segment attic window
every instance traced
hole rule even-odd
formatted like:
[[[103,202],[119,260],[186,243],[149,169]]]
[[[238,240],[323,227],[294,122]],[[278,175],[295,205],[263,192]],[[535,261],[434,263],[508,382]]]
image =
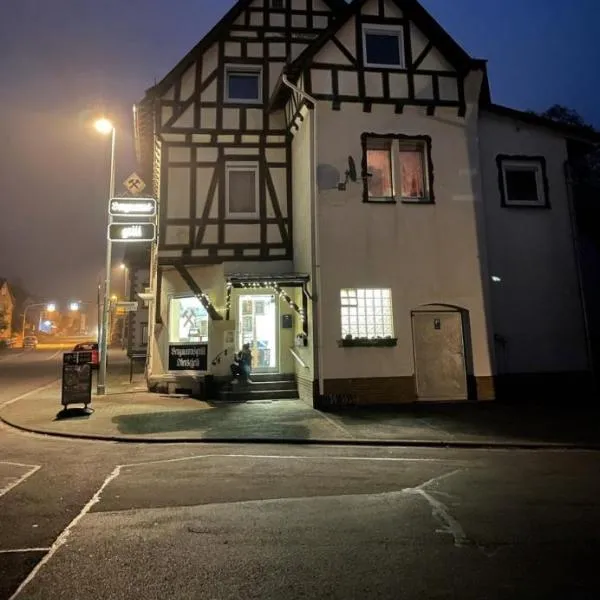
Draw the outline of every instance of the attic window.
[[[364,64],[368,67],[393,68],[404,68],[403,36],[402,29],[396,27],[376,26],[367,26],[363,30]]]
[[[226,66],[226,87],[225,92],[226,101],[230,102],[247,103],[260,103],[262,99],[261,86],[261,75],[260,68],[247,68],[243,66],[232,66]]]

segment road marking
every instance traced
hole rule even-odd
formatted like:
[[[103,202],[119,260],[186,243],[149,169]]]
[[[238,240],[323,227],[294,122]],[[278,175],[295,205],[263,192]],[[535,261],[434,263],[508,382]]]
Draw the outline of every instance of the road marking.
[[[430,458],[383,457],[326,456],[290,455],[266,455],[244,454],[210,454],[206,455],[196,455],[178,458],[139,462],[120,465],[121,468],[129,468],[139,466],[180,462],[208,458],[241,458],[264,459],[295,460],[330,460],[349,461],[416,462],[454,462],[446,459]]]
[[[0,550],[0,554],[20,553],[37,552],[47,552],[51,549],[48,547],[44,547],[46,548],[31,548],[11,549]]]
[[[40,570],[54,555],[58,550],[67,540],[71,531],[99,500],[102,493],[109,483],[119,475],[121,471],[122,466],[117,466],[105,480],[97,491],[78,514],[59,535],[46,554],[23,581],[14,593],[10,596],[9,600],[14,600],[21,592],[35,577]]]
[[[402,493],[410,495],[418,495],[422,497],[427,501],[431,508],[432,516],[442,523],[442,528],[436,531],[440,533],[446,533],[452,535],[455,547],[464,547],[472,545],[460,523],[451,515],[447,507],[440,501],[435,498],[425,489],[430,485],[452,476],[463,470],[457,468],[456,470],[428,480],[416,487],[412,488],[405,488]]]
[[[81,519],[88,514],[92,507],[100,501],[103,492],[109,484],[119,476],[124,469],[155,464],[162,464],[206,458],[248,458],[259,459],[304,460],[356,460],[402,462],[454,462],[442,459],[391,457],[330,457],[326,456],[264,455],[234,454],[211,454],[207,455],[198,455],[177,458],[117,465],[78,514],[59,535],[46,554],[23,581],[8,600],[15,600],[21,592],[37,575],[44,565],[48,563],[61,546],[65,544],[71,532]],[[424,486],[457,472],[457,470],[443,476],[430,479],[416,488],[408,488],[399,493],[410,493],[411,489],[419,490]]]
[[[13,466],[17,466],[26,468],[29,467],[29,470],[23,475],[11,483],[0,489],[0,498],[6,494],[11,490],[17,486],[22,483],[41,468],[41,465],[28,465],[19,463],[15,463],[6,461],[0,461],[0,464],[4,464]]]
[[[62,350],[57,350],[56,352],[49,357],[45,358],[44,361],[48,361],[54,359],[60,354],[62,353]]]
[[[60,378],[56,379],[49,383],[34,389],[12,399],[0,404],[0,409],[1,409],[18,401],[24,399],[29,396],[42,391],[53,386],[60,382]]]

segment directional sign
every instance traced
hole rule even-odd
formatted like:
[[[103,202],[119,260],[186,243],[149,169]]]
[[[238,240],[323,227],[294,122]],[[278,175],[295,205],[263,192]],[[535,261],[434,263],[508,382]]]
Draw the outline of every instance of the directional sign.
[[[123,182],[127,190],[131,193],[135,195],[139,194],[145,189],[146,185],[139,175],[134,172]]]
[[[120,309],[124,312],[132,312],[137,311],[138,307],[138,302],[136,301],[121,301],[116,303],[116,306],[118,310]]]
[[[139,216],[150,217],[155,216],[156,212],[156,200],[153,198],[147,197],[142,198],[138,197],[134,198],[122,197],[118,197],[111,200],[109,211],[111,216],[124,217],[141,217]]]
[[[156,228],[154,223],[114,223],[109,226],[108,236],[110,241],[117,242],[144,242],[153,241],[155,238]]]

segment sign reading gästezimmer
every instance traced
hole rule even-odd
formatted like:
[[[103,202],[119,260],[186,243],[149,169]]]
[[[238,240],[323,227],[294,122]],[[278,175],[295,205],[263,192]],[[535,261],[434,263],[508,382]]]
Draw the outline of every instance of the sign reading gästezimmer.
[[[153,198],[132,198],[124,197],[122,198],[114,198],[111,200],[109,209],[110,215],[118,217],[152,217],[156,215],[156,200]]]
[[[198,343],[196,344],[187,344],[169,345],[169,371],[186,370],[207,371],[207,355],[208,345],[205,343]]]

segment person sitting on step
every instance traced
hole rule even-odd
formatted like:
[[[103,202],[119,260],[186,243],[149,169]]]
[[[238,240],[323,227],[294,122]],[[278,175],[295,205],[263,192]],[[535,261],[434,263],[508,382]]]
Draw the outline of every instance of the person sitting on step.
[[[245,343],[242,347],[242,350],[234,356],[234,360],[231,366],[231,372],[235,382],[239,380],[244,383],[252,383],[249,377],[250,376],[252,360],[252,355],[249,344]]]

